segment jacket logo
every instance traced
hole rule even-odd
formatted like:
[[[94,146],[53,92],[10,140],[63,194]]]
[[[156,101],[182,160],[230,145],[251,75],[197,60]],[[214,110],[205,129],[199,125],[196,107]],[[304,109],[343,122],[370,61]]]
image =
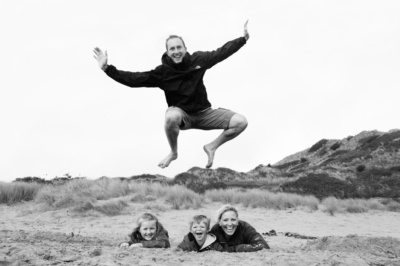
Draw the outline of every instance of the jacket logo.
[[[194,68],[196,69],[200,69],[202,67],[200,66],[199,65]]]

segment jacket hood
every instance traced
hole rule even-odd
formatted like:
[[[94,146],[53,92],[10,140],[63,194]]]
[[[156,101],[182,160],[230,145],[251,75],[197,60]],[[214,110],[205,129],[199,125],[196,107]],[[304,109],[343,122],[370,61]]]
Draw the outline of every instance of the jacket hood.
[[[195,244],[199,250],[201,250],[207,247],[215,242],[216,242],[217,239],[215,235],[211,233],[207,233],[206,235],[206,239],[204,243],[201,248],[198,244],[194,236],[190,231],[188,234],[184,236],[184,242],[191,243],[189,242],[195,243]]]
[[[163,65],[166,65],[173,68],[177,70],[187,70],[190,64],[190,58],[191,56],[187,51],[181,63],[177,64],[168,56],[167,52],[165,52],[162,56],[161,61]]]
[[[208,233],[207,236],[206,240],[202,247],[199,249],[201,250],[207,247],[216,241],[216,236],[214,234]]]

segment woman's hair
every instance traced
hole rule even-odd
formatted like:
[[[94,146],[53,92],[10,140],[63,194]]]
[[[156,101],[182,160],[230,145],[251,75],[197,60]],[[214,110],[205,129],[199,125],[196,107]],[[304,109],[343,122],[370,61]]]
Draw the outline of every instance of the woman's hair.
[[[219,222],[223,214],[228,211],[232,211],[235,212],[235,213],[238,218],[238,212],[236,208],[228,204],[227,205],[223,205],[218,211],[217,209],[217,221]]]
[[[189,224],[190,224],[189,230],[191,230],[192,227],[195,222],[199,224],[199,223],[204,222],[206,224],[206,228],[208,232],[210,229],[210,218],[206,217],[208,216],[202,215],[196,215],[190,220]]]
[[[135,232],[139,232],[141,226],[143,222],[148,221],[156,221],[156,233],[155,235],[159,234],[160,232],[164,230],[163,226],[162,225],[158,220],[156,216],[150,213],[145,213],[138,217],[133,229],[132,233],[129,235],[133,235]]]

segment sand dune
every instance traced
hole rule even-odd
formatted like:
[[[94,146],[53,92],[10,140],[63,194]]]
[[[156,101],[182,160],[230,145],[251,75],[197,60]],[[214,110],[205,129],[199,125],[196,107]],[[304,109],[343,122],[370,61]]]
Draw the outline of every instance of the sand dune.
[[[187,253],[174,250],[188,230],[188,220],[195,214],[202,213],[214,218],[215,211],[222,204],[210,203],[198,210],[174,210],[158,211],[153,211],[170,233],[172,249],[144,249],[122,250],[117,247],[118,243],[122,242],[130,231],[134,218],[146,211],[143,204],[131,204],[124,215],[110,217],[95,213],[77,215],[68,209],[43,211],[44,207],[34,203],[25,203],[11,206],[0,205],[0,265],[206,265],[337,265],[400,265],[400,213],[378,211],[359,214],[336,214],[332,216],[320,211],[310,212],[299,210],[286,210],[282,211],[261,209],[242,208],[238,205],[240,218],[250,223],[261,233],[269,232],[272,228],[277,232],[277,236],[264,236],[272,249],[251,253],[221,253],[212,251],[203,253]],[[295,238],[296,234],[301,236],[316,237],[316,239]],[[284,236],[289,231],[295,236]]]

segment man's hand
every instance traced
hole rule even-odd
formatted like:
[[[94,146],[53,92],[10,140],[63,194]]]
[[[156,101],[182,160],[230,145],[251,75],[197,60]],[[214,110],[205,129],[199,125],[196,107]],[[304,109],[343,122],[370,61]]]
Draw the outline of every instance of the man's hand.
[[[107,66],[108,57],[107,52],[106,50],[104,54],[103,51],[97,47],[93,49],[95,56],[94,57],[97,61],[100,68],[104,71],[107,68],[108,64]]]
[[[244,25],[244,36],[247,41],[249,39],[249,35],[247,27],[248,21],[249,20],[247,20]]]

